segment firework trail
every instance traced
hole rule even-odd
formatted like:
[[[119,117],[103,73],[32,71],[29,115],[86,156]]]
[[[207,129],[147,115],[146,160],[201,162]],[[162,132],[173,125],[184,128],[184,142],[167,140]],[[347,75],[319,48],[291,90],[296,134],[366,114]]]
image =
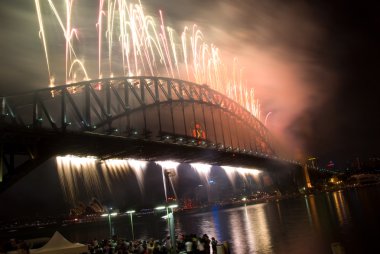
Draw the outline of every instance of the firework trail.
[[[96,11],[94,11],[94,31],[83,28],[83,23],[88,23],[92,16],[77,16],[75,10],[81,8],[81,1],[65,0],[64,7],[55,5],[52,0],[45,1],[35,0],[36,9],[39,26],[39,32],[45,55],[47,65],[50,87],[55,82],[71,83],[96,77],[101,78],[119,76],[136,76],[140,75],[153,76],[158,76],[181,79],[200,84],[205,84],[236,101],[260,120],[260,105],[254,94],[254,90],[248,87],[245,81],[243,68],[238,65],[238,59],[234,58],[231,66],[223,62],[220,50],[215,45],[207,43],[204,35],[197,25],[193,25],[191,30],[186,26],[179,36],[174,29],[165,25],[163,14],[161,10],[157,19],[144,13],[144,9],[140,2],[135,3],[125,0],[99,0]],[[52,45],[61,36],[64,43],[62,48],[65,58],[61,65],[51,66],[49,54],[49,41]],[[56,34],[47,33],[46,27],[52,24],[46,24],[45,19],[56,21],[61,30],[55,30]],[[82,43],[79,38],[93,37],[95,34],[97,38],[96,42]],[[56,77],[55,74],[64,66],[65,70],[65,77]],[[83,51],[90,52],[92,48],[97,52],[95,57],[92,53],[85,55]],[[88,63],[97,62],[97,71]]]

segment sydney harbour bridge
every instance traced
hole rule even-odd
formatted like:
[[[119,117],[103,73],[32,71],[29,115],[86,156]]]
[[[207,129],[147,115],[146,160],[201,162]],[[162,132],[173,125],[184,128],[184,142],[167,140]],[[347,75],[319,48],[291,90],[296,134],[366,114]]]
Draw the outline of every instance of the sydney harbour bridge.
[[[264,125],[242,106],[208,86],[170,78],[141,76],[135,77],[110,78],[95,80],[36,90],[11,96],[0,97],[1,165],[0,163],[1,190],[5,190],[28,173],[50,158],[61,154],[92,155],[104,159],[128,157],[153,161],[170,159],[180,162],[200,162],[215,165],[223,165],[260,168],[273,174],[286,170],[290,172],[301,171],[301,165],[295,162],[279,158],[280,154],[276,143]]]

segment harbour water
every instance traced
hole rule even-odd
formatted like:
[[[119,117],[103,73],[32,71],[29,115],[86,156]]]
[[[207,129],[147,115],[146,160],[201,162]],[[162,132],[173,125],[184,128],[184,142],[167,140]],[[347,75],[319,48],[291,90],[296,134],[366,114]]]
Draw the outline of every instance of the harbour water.
[[[199,235],[206,234],[210,237],[215,237],[219,242],[228,241],[234,253],[238,254],[257,253],[333,253],[332,246],[338,246],[347,253],[380,253],[379,233],[380,227],[380,205],[378,201],[380,197],[380,185],[368,187],[304,196],[291,199],[286,199],[226,209],[213,208],[205,212],[179,213],[175,214],[176,233],[193,233]],[[95,238],[100,239],[109,237],[108,219],[102,221],[70,225],[11,232],[1,232],[1,237],[31,238],[35,237],[50,236],[56,229],[71,241],[86,243]],[[166,222],[160,213],[155,215],[141,215],[133,217],[134,232],[136,239],[162,239],[168,234]],[[131,238],[130,216],[125,215],[111,218],[112,232],[122,237]]]

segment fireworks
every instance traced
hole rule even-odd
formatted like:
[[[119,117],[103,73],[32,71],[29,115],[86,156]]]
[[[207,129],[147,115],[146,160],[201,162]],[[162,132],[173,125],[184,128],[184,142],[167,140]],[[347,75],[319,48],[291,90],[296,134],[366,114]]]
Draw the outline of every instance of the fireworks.
[[[118,158],[103,160],[93,156],[81,157],[73,155],[67,155],[65,156],[57,156],[56,159],[57,170],[61,186],[68,201],[74,204],[78,199],[81,188],[86,190],[87,195],[92,196],[102,197],[104,190],[102,183],[104,181],[108,191],[112,194],[113,188],[113,182],[118,179],[126,179],[132,173],[134,174],[138,183],[141,193],[144,193],[145,179],[145,172],[148,166],[148,161],[125,158]],[[168,193],[166,184],[166,180],[168,179],[175,197],[177,198],[175,187],[176,180],[178,176],[178,168],[180,163],[175,161],[168,160],[154,162],[162,168],[162,173],[165,196],[165,200],[168,200]],[[246,183],[250,179],[255,179],[261,172],[261,170],[227,166],[221,166],[221,169],[224,170],[233,187],[239,175]],[[201,163],[191,163],[190,165],[199,177],[203,184],[209,187],[212,165]]]
[[[215,45],[207,43],[204,35],[197,25],[184,28],[180,35],[173,29],[165,24],[163,14],[159,10],[159,17],[155,18],[145,14],[143,6],[126,0],[100,0],[92,16],[83,15],[77,15],[83,1],[66,0],[64,6],[55,5],[52,0],[45,1],[35,0],[38,21],[40,29],[39,33],[46,59],[50,86],[55,82],[73,83],[78,81],[117,76],[157,76],[182,79],[199,84],[205,84],[233,99],[253,114],[256,118],[260,119],[260,105],[255,96],[253,88],[249,88],[244,78],[243,68],[239,67],[237,58],[233,59],[232,64],[228,65],[222,61],[222,55],[220,51]],[[55,29],[53,35],[48,28],[53,20],[60,29]],[[61,44],[61,52],[50,52],[48,47],[53,45],[55,50]],[[93,18],[94,20],[92,29],[85,27]],[[54,59],[54,66],[50,61],[55,57],[64,56],[64,60]],[[63,68],[65,72],[64,77],[58,75]],[[97,71],[94,70],[94,65],[97,61]],[[61,41],[56,40],[61,36]],[[49,25],[45,21],[49,19]]]
[[[112,193],[112,185],[115,180],[122,178],[126,178],[132,171],[135,176],[141,192],[144,192],[144,172],[147,166],[147,161],[131,159],[132,158],[100,160],[99,158],[91,156],[83,157],[72,155],[68,155],[64,156],[57,156],[56,159],[57,170],[60,182],[66,198],[68,201],[74,204],[77,200],[82,188],[86,190],[87,195],[92,196],[102,197],[104,190],[101,183],[104,181],[107,188]]]

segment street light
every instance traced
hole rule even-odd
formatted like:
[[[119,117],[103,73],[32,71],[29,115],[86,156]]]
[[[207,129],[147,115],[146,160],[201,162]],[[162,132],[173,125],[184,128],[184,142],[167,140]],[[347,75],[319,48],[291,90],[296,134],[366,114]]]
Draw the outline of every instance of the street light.
[[[162,210],[166,209],[166,213],[167,215],[163,217],[166,217],[167,221],[168,228],[171,241],[172,250],[170,251],[174,253],[176,244],[174,228],[174,214],[173,209],[178,207],[178,205],[176,204],[171,204],[173,205],[165,206],[159,206],[154,209],[157,210]],[[169,215],[169,208],[171,209],[171,213]]]
[[[247,199],[248,198],[244,197],[241,199],[244,203],[245,208],[246,207],[246,203]]]
[[[173,253],[175,253],[176,241],[175,237],[174,220],[174,214],[173,209],[178,207],[178,205],[177,204],[173,204],[168,206],[171,210],[171,214],[169,214],[169,217],[170,233],[171,242]]]
[[[178,205],[177,204],[174,204],[170,205],[167,207],[171,209],[171,213],[173,214],[174,217],[174,214],[173,209],[178,207]]]
[[[176,204],[172,204],[174,205],[170,205],[167,207],[171,208],[171,209],[173,213],[173,208],[177,208],[179,206]]]
[[[109,213],[105,213],[100,216],[104,217],[108,216],[108,221],[109,227],[110,237],[112,237],[112,227],[111,216],[115,216],[118,214],[115,212],[111,213],[107,212]]]
[[[134,234],[133,221],[132,216],[134,212],[135,214],[135,210],[130,210],[126,212],[126,213],[130,215],[131,226],[132,234],[132,240],[134,240]]]

